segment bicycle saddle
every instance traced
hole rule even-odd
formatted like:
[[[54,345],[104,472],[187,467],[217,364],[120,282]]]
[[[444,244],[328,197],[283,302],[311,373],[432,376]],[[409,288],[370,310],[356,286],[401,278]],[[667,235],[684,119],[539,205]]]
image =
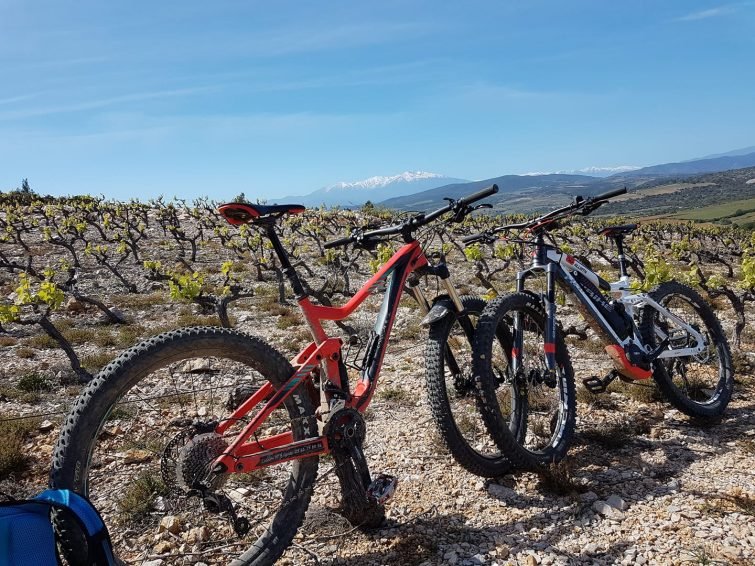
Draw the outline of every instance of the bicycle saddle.
[[[600,235],[608,237],[613,237],[619,235],[625,235],[630,233],[635,230],[638,226],[638,224],[627,224],[625,225],[609,226],[598,230],[597,233]]]
[[[242,203],[227,203],[219,206],[218,211],[229,223],[236,226],[253,222],[255,219],[264,217],[287,214],[297,214],[301,213],[305,210],[304,206],[296,204],[284,205],[265,205]]]

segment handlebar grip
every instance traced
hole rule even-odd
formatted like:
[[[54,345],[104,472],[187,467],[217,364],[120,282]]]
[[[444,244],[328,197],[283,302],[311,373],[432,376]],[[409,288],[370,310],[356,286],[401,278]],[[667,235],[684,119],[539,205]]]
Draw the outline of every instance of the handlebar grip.
[[[603,200],[607,200],[617,196],[625,194],[628,192],[626,187],[622,187],[624,188],[617,189],[598,195],[594,196],[593,199],[595,201]]]
[[[352,242],[354,237],[349,236],[330,241],[323,244],[323,249],[328,249],[345,245]]]
[[[478,234],[473,234],[462,238],[461,241],[464,244],[469,244],[474,242],[480,239],[482,239],[483,235],[483,233],[476,233]]]
[[[477,201],[485,198],[498,192],[499,188],[495,183],[489,187],[483,189],[477,192],[462,198],[457,201],[465,204],[470,204]]]

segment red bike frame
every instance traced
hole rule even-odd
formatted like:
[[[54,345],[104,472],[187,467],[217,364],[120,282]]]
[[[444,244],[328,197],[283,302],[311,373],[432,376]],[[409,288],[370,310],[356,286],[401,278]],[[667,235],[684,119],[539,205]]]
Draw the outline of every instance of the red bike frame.
[[[385,289],[385,295],[375,326],[375,333],[366,350],[364,369],[355,390],[346,397],[344,406],[363,412],[372,399],[400,298],[409,274],[429,265],[419,241],[412,241],[399,249],[381,268],[345,305],[338,307],[315,305],[305,295],[297,301],[315,339],[290,361],[296,370],[278,391],[268,381],[215,428],[218,434],[223,434],[235,423],[254,412],[256,414],[233,441],[225,452],[214,462],[215,468],[230,472],[249,472],[259,468],[295,459],[329,452],[327,436],[318,436],[294,442],[292,431],[259,439],[255,433],[267,417],[285,401],[298,388],[312,378],[314,369],[325,367],[321,383],[331,382],[340,391],[349,391],[348,383],[343,383],[341,371],[342,338],[328,336],[320,323],[324,320],[338,321],[349,317],[373,291]],[[323,386],[321,395],[326,415],[331,398]]]

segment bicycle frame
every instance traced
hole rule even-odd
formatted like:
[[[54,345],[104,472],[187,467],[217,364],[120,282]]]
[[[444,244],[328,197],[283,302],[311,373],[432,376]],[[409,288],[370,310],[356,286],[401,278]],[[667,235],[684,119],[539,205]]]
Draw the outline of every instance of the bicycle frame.
[[[542,233],[538,233],[531,267],[517,274],[517,291],[524,292],[527,278],[544,272],[546,276],[546,291],[544,299],[547,320],[544,349],[547,370],[557,371],[555,356],[556,316],[555,285],[558,281],[572,294],[586,311],[585,317],[597,322],[597,329],[607,343],[606,350],[626,375],[634,379],[648,379],[653,371],[640,368],[627,359],[627,348],[635,344],[640,345],[643,354],[652,355],[653,359],[659,359],[695,355],[704,350],[707,342],[699,332],[644,293],[632,294],[629,289],[631,281],[624,268],[624,257],[620,258],[622,276],[617,283],[609,283],[570,255],[559,250],[554,246],[545,244]],[[644,343],[631,317],[635,310],[647,306],[653,308],[694,338],[696,346],[677,349],[666,349],[652,353]],[[512,354],[512,365],[515,373],[521,365],[522,338],[520,317],[515,315],[514,324],[516,337]],[[616,311],[599,290],[610,292],[615,299],[624,306],[627,318]],[[660,335],[661,343],[665,341],[668,336]]]
[[[286,273],[297,295],[298,303],[312,333],[313,341],[291,360],[296,371],[277,392],[269,382],[257,391],[216,427],[217,434],[223,434],[235,423],[257,409],[256,414],[220,457],[215,460],[213,469],[222,472],[249,472],[258,468],[300,458],[329,453],[328,441],[322,429],[336,409],[351,408],[364,412],[372,399],[402,292],[409,274],[430,265],[419,242],[415,240],[404,245],[362,287],[347,303],[340,307],[314,305],[304,292],[297,292],[298,280],[285,255],[280,256]],[[370,294],[384,288],[385,293],[365,355],[362,373],[353,394],[349,393],[348,380],[341,357],[342,339],[328,336],[322,326],[323,320],[338,321],[347,318],[359,307]],[[294,442],[292,433],[288,432],[257,440],[255,433],[266,418],[319,370],[322,364],[326,370],[320,380],[319,435]],[[281,245],[273,229],[267,229],[276,251]],[[422,292],[413,288],[414,295]],[[307,435],[315,432],[305,429]]]

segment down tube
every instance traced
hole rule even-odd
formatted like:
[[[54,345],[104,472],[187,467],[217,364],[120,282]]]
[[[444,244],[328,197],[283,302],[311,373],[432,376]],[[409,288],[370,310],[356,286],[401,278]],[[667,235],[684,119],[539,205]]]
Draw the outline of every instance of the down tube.
[[[402,259],[398,261],[386,275],[388,279],[384,298],[366,349],[363,361],[363,368],[360,383],[355,392],[357,399],[355,405],[357,409],[363,408],[370,399],[372,395],[383,359],[401,295],[403,291],[403,286],[407,276],[410,262],[415,254],[407,254]]]

